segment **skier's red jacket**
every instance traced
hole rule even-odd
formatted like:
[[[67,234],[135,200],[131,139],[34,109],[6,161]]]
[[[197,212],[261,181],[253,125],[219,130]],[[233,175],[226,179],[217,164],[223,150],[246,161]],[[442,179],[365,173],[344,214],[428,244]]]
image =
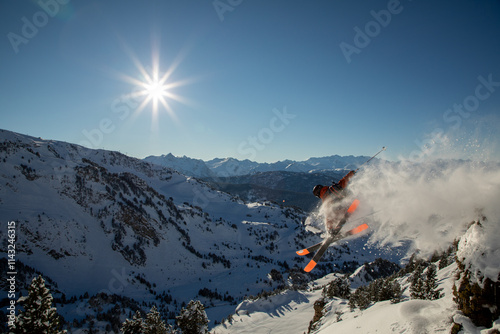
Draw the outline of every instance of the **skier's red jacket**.
[[[339,182],[331,186],[323,186],[319,192],[319,196],[323,201],[325,200],[330,196],[334,195],[339,198],[343,198],[344,197],[341,193],[342,190],[346,188],[349,181],[355,174],[355,171],[351,171],[343,177]]]

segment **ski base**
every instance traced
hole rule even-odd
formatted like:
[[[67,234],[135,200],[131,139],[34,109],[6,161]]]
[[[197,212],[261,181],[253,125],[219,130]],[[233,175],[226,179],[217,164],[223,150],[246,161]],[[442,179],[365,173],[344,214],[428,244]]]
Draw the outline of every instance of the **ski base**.
[[[304,256],[312,253],[319,249],[328,238],[318,243],[301,250],[297,251],[296,250],[296,254],[300,256]],[[332,241],[333,242],[339,240],[348,236],[356,234],[361,232],[367,229],[368,225],[365,223],[363,224],[358,226],[345,233],[345,234],[341,236],[336,240]]]
[[[296,252],[299,256],[303,256],[311,253],[317,250],[317,251],[313,258],[307,265],[304,269],[305,272],[310,272],[317,264],[325,252],[328,247],[333,243],[344,238],[361,232],[367,229],[368,225],[365,223],[358,226],[341,235],[339,234],[329,237],[323,241],[319,243],[309,247]]]

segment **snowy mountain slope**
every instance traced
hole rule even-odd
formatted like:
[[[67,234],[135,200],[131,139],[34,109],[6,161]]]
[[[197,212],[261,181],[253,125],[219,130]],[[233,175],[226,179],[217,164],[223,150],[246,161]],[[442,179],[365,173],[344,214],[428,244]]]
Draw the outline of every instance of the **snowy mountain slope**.
[[[456,264],[453,264],[438,272],[439,287],[445,295],[439,300],[411,300],[409,296],[408,285],[405,285],[404,301],[393,305],[390,301],[378,302],[364,310],[355,309],[351,312],[347,299],[335,298],[324,306],[323,316],[319,322],[314,333],[358,333],[362,334],[373,333],[437,333],[442,332],[449,333],[452,325],[451,316],[457,311],[452,299],[452,289]],[[246,301],[237,306],[231,322],[226,322],[214,328],[214,334],[235,333],[307,333],[310,321],[314,318],[314,303],[322,297],[322,287],[334,279],[336,275],[329,275],[318,280],[311,282],[307,290],[297,291],[287,291],[281,294],[252,302]]]
[[[211,178],[216,177],[215,173],[209,169],[204,161],[197,159],[193,159],[185,156],[181,157],[176,157],[169,153],[170,154],[158,156],[149,156],[143,159],[145,161],[162,166],[173,169],[185,175],[198,177],[203,178]]]
[[[361,265],[381,257],[399,264],[417,247],[423,255],[445,247],[465,231],[468,223],[480,216],[486,216],[491,225],[486,233],[473,232],[464,250],[464,263],[476,272],[489,272],[493,278],[498,250],[491,246],[498,235],[494,222],[500,221],[497,200],[500,194],[500,176],[498,166],[479,164],[383,164],[376,168],[365,168],[352,180],[351,191],[358,196],[362,203],[345,228],[350,228],[367,221],[370,227],[367,233],[346,239],[331,247],[310,276],[302,273],[307,259],[296,256],[295,251],[320,241],[323,207],[309,213],[268,203],[246,203],[195,179],[166,168],[114,152],[86,149],[77,145],[31,137],[0,130],[0,215],[5,221],[16,221],[17,259],[38,270],[57,283],[58,295],[64,294],[77,300],[58,306],[67,320],[94,319],[101,309],[111,310],[114,304],[128,305],[131,297],[137,304],[157,302],[164,313],[172,316],[190,299],[199,299],[208,307],[207,312],[213,324],[234,311],[234,307],[248,295],[253,295],[276,288],[278,283],[268,278],[273,269],[282,274],[284,285],[301,284],[335,271],[352,272]],[[285,292],[274,308],[260,301],[246,304],[267,320],[271,317],[277,320],[287,315],[286,323],[291,325],[302,316],[290,312],[297,308],[308,314],[306,323],[295,328],[306,328],[312,314],[304,306],[315,297]],[[114,297],[104,298],[103,305],[95,303],[99,291]],[[6,228],[0,233],[5,257]],[[491,257],[476,256],[475,248]],[[481,238],[488,240],[485,246]]]
[[[399,303],[384,301],[373,303],[365,309],[351,309],[348,300],[335,297],[327,301],[322,308],[321,316],[311,333],[358,333],[362,334],[371,333],[450,333],[453,326],[458,323],[462,329],[461,333],[469,333],[480,334],[493,333],[493,329],[500,330],[500,318],[487,328],[475,325],[456,308],[453,290],[458,283],[457,278],[458,269],[455,261],[437,272],[437,289],[441,294],[440,298],[433,300],[413,299],[410,295],[410,273],[397,279],[403,292],[402,299]],[[254,333],[258,332],[285,333],[307,333],[309,324],[315,313],[315,302],[323,298],[322,289],[338,275],[332,274],[311,282],[306,290],[286,291],[277,295],[252,301],[245,301],[236,307],[235,312],[231,319],[215,327],[213,332],[217,334],[230,333]],[[478,225],[472,227],[461,239],[457,255],[468,253],[470,259],[484,258],[483,264],[496,265],[497,257],[493,255],[499,248],[499,244],[490,240],[482,243],[484,230]],[[359,269],[348,278],[356,284]],[[498,278],[500,271],[498,266],[494,270]],[[498,232],[498,227],[490,224],[489,228],[493,227]],[[481,247],[476,247],[481,242]],[[476,245],[471,248],[470,244]]]
[[[175,303],[167,305],[170,312],[178,311],[183,303],[195,298],[201,299],[207,305],[210,318],[217,320],[227,316],[232,304],[241,300],[245,296],[272,288],[266,276],[273,268],[287,276],[289,267],[303,267],[304,259],[297,256],[294,251],[319,241],[321,236],[308,231],[303,223],[307,216],[304,212],[267,203],[244,203],[205,184],[171,170],[114,152],[87,149],[73,144],[37,138],[0,130],[0,215],[4,221],[16,221],[17,249],[16,259],[38,270],[55,281],[60,292],[69,297],[102,292],[148,302],[154,301],[159,294],[167,293]],[[357,261],[371,261],[380,255],[376,247],[367,252],[357,253],[356,248],[361,248],[367,239],[358,238],[332,248],[315,274],[320,275],[335,267],[344,268],[346,262]],[[86,298],[77,305],[60,306],[66,319],[83,319],[94,312],[86,303]],[[0,237],[4,246],[6,241],[6,229],[1,229]],[[213,297],[200,296],[201,290],[214,292]],[[393,255],[397,262],[404,254]]]
[[[474,323],[462,313],[456,301],[456,294],[463,278],[460,274],[458,263],[464,261],[477,269],[474,273],[480,272],[489,274],[473,277],[472,281],[482,284],[487,276],[499,286],[500,275],[498,233],[500,233],[500,227],[497,222],[485,221],[472,225],[460,239],[456,255],[457,261],[443,268],[437,272],[437,289],[441,294],[441,298],[430,300],[412,299],[410,295],[410,283],[408,277],[411,273],[399,279],[403,292],[403,298],[402,302],[394,304],[389,301],[380,302],[376,303],[364,310],[351,310],[342,301],[334,300],[325,307],[326,312],[317,333],[345,332],[354,333],[376,333],[385,332],[412,333],[432,333],[451,332],[451,328],[458,325],[461,329],[460,333],[495,333],[494,329],[500,330],[500,313],[496,311],[500,305],[500,300],[496,299],[496,304],[488,305],[483,301],[473,307],[478,313],[480,308],[489,310],[488,315],[493,316],[491,322],[485,327]],[[469,299],[474,299],[478,296],[473,294]],[[341,313],[341,319],[337,316]],[[494,300],[494,296],[489,296]]]
[[[372,212],[370,224],[372,231],[366,244],[381,243],[391,248],[407,240],[413,245],[409,252],[418,251],[422,257],[429,257],[436,251],[443,250],[459,238],[457,257],[465,271],[459,271],[456,262],[438,272],[439,288],[445,296],[436,300],[410,300],[408,276],[399,280],[406,296],[401,303],[393,304],[388,301],[375,303],[364,310],[351,310],[346,300],[335,298],[324,307],[325,313],[313,333],[449,333],[453,327],[461,329],[460,333],[493,333],[492,328],[500,330],[500,319],[493,318],[500,308],[500,301],[494,297],[500,283],[499,243],[500,235],[500,210],[497,202],[500,195],[500,170],[497,163],[485,163],[437,160],[419,164],[405,163],[383,165],[378,168],[366,168],[353,179],[351,190],[360,195],[361,203],[371,208],[360,215],[367,215]],[[246,327],[268,329],[273,329],[273,333],[289,333],[291,328],[297,328],[300,333],[305,332],[305,323],[311,321],[315,302],[321,294],[316,290],[316,297],[311,297],[315,290],[314,284],[306,291],[298,291],[303,295],[283,301],[284,296],[272,297],[253,303],[250,312],[245,312],[248,303],[239,306],[231,324],[227,322],[214,328],[216,333],[246,333]],[[493,317],[492,322],[483,327],[476,325],[458,309],[458,304],[454,302],[453,289],[454,285],[467,311],[476,314],[481,310]],[[366,269],[360,268],[351,275],[351,287],[356,287],[367,283]],[[270,312],[273,307],[283,312]],[[470,221],[482,221],[471,226]],[[472,285],[462,285],[470,280]],[[296,300],[303,301],[299,306]],[[315,225],[311,222],[311,230]],[[260,310],[256,305],[262,305]]]
[[[482,283],[487,278],[493,281],[500,280],[499,274],[500,262],[500,247],[498,242],[500,239],[500,228],[495,224],[488,222],[484,222],[481,224],[475,224],[470,227],[465,235],[461,238],[457,258],[464,264],[465,268],[471,272],[473,276],[473,280]]]
[[[300,173],[314,173],[338,171],[341,172],[348,170],[354,169],[365,162],[370,157],[362,156],[342,156],[334,155],[329,157],[315,158],[311,158],[305,161],[298,161],[286,160],[273,163],[260,163],[248,160],[239,160],[232,158],[218,158],[206,161],[184,157],[176,157],[171,154],[157,156],[149,156],[143,159],[146,161],[164,166],[178,171],[187,175],[203,178],[221,178],[238,176],[259,173],[282,171]],[[375,163],[380,160],[376,160],[372,161]]]
[[[328,333],[333,330],[341,332],[358,333],[396,332],[401,333],[430,333],[449,332],[452,325],[450,315],[456,312],[456,305],[453,301],[452,289],[454,282],[454,273],[456,269],[456,263],[438,271],[438,289],[443,295],[442,299],[432,300],[410,299],[409,284],[403,280],[403,301],[395,304],[390,301],[383,301],[374,304],[366,310],[356,309],[352,312],[346,304],[335,300],[326,306],[327,312],[317,333]],[[343,313],[339,322],[336,312]]]
[[[208,168],[214,172],[218,177],[228,177],[238,175],[243,175],[251,173],[251,171],[256,169],[260,164],[256,162],[246,159],[242,161],[238,160],[234,158],[227,158],[223,159],[219,158],[216,158],[205,162]]]
[[[269,231],[287,240],[292,232],[284,225],[299,226],[302,213],[259,204],[251,205],[233,201],[228,195],[214,191],[206,186],[175,172],[161,168],[154,169],[151,165],[111,152],[86,150],[70,144],[45,141],[3,132],[4,136],[2,173],[6,186],[2,186],[2,216],[19,222],[19,244],[27,252],[19,255],[29,263],[33,257],[42,271],[49,271],[57,278],[57,272],[68,281],[70,263],[74,263],[75,258],[83,257],[90,261],[73,268],[77,285],[62,286],[63,289],[78,289],[95,292],[113,277],[102,274],[103,262],[112,262],[115,269],[130,265],[149,271],[151,267],[163,267],[164,254],[169,254],[169,261],[182,263],[166,278],[177,281],[194,273],[193,267],[201,266],[204,261],[214,272],[225,271],[218,258],[232,254],[242,255],[255,249],[255,237],[264,240]],[[254,220],[274,222],[263,226],[247,226],[241,222]],[[88,279],[93,276],[99,276],[100,282]],[[77,275],[84,268],[89,275]],[[253,230],[253,236],[246,238],[249,229]],[[226,247],[220,243],[226,239]],[[236,256],[235,261],[241,260]]]
[[[280,295],[270,297],[267,299],[254,302],[245,302],[239,305],[232,317],[232,321],[227,321],[213,329],[213,334],[234,333],[287,333],[303,333],[307,332],[308,325],[314,314],[314,310],[312,306],[313,302],[321,296],[321,290],[313,291],[296,291],[288,290]]]

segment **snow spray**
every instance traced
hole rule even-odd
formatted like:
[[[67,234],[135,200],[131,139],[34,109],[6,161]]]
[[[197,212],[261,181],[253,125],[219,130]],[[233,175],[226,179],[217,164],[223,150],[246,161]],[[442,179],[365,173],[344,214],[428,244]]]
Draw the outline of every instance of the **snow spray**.
[[[372,232],[369,242],[390,246],[397,245],[406,240],[413,240],[414,250],[418,249],[422,256],[430,255],[435,251],[443,250],[464,233],[471,222],[485,217],[489,223],[497,225],[496,232],[500,231],[500,208],[498,204],[500,197],[500,169],[497,163],[482,163],[459,160],[436,160],[422,163],[407,162],[385,163],[368,167],[354,177],[349,189],[361,200],[360,210],[379,212],[371,219],[370,225]]]

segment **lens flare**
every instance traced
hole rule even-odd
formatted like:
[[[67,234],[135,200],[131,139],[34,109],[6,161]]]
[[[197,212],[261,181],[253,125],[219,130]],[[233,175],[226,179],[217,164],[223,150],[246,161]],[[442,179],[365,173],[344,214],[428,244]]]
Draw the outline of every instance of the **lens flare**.
[[[138,105],[134,112],[134,117],[146,110],[151,110],[152,118],[152,126],[153,130],[157,130],[160,111],[166,111],[173,120],[177,122],[178,118],[172,106],[173,102],[179,102],[187,105],[192,103],[190,101],[174,92],[175,89],[193,82],[193,79],[174,80],[172,75],[181,63],[185,56],[185,50],[181,50],[165,72],[160,71],[160,56],[158,43],[154,43],[151,54],[152,56],[151,67],[145,67],[132,50],[124,44],[124,48],[139,72],[139,75],[135,77],[128,75],[120,74],[121,79],[134,85],[133,92],[128,95],[133,101],[137,101]]]

